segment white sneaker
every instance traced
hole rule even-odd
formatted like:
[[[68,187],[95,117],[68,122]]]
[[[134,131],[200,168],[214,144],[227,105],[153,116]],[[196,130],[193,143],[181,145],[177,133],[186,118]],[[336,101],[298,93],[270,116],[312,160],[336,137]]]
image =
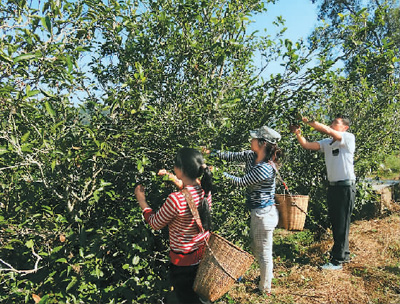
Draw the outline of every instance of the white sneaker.
[[[322,266],[321,267],[322,270],[342,270],[343,268],[343,266],[341,264],[337,265],[330,263],[328,263]]]

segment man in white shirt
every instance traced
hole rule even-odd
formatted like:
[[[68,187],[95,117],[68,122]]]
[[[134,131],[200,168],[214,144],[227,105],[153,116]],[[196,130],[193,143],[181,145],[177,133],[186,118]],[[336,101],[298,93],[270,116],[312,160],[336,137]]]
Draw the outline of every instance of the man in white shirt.
[[[354,166],[355,136],[347,131],[349,127],[350,123],[348,119],[341,116],[337,116],[330,126],[314,121],[310,121],[305,117],[302,118],[303,122],[309,125],[320,132],[330,136],[329,138],[314,142],[308,142],[301,134],[300,126],[291,126],[291,131],[296,134],[297,140],[304,149],[324,152],[326,168],[329,185],[327,196],[328,210],[333,232],[334,244],[331,253],[331,262],[322,266],[322,269],[333,270],[338,270],[342,269],[342,264],[350,260],[349,241],[348,237],[352,212],[354,207],[356,189],[355,182]]]

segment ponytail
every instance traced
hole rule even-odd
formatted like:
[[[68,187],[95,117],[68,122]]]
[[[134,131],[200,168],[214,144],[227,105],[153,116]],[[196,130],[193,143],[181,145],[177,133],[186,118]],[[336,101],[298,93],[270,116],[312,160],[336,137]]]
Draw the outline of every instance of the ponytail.
[[[198,207],[199,214],[203,227],[205,231],[208,231],[212,229],[212,215],[210,207],[208,201],[207,197],[211,194],[212,186],[212,174],[210,169],[206,164],[202,164],[199,171],[200,175],[202,174],[201,182],[201,186],[204,192],[204,196]]]
[[[205,193],[205,197],[207,197],[210,193],[212,190],[212,173],[209,167],[205,164],[203,164],[200,168],[200,173],[202,173],[201,184],[201,186]]]
[[[273,144],[266,141],[262,139],[258,139],[260,147],[261,145],[265,143],[265,150],[266,154],[265,161],[272,161],[277,164],[281,161],[280,160],[283,156],[283,152],[281,148],[279,148],[277,144]]]
[[[270,160],[277,164],[279,164],[283,156],[283,152],[281,148],[280,148],[276,145],[274,145],[274,147],[271,152],[272,152],[271,155]]]

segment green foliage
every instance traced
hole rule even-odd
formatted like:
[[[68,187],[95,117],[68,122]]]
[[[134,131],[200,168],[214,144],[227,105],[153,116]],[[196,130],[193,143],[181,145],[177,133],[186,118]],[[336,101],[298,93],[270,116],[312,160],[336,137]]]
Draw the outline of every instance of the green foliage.
[[[25,1],[9,1],[0,3],[0,19],[6,22],[0,26],[0,61],[3,68],[0,77],[0,268],[0,303],[29,303],[36,294],[43,303],[152,303],[167,296],[168,288],[167,270],[168,234],[166,229],[159,232],[152,231],[143,222],[141,212],[133,196],[135,185],[144,183],[151,207],[157,209],[174,188],[155,173],[161,168],[172,169],[174,156],[179,147],[186,146],[238,150],[248,149],[248,131],[266,123],[282,133],[282,143],[286,155],[281,168],[281,173],[292,192],[310,195],[310,216],[306,226],[315,229],[327,226],[324,192],[325,170],[323,160],[318,154],[302,150],[288,130],[289,124],[298,123],[298,114],[312,115],[327,123],[337,111],[344,111],[353,118],[352,132],[357,136],[357,175],[361,177],[378,163],[374,157],[398,146],[398,56],[389,40],[385,38],[378,49],[370,45],[359,52],[359,46],[368,42],[359,32],[385,28],[379,15],[386,16],[386,10],[377,10],[375,19],[362,27],[363,13],[351,15],[348,23],[337,28],[339,32],[353,35],[341,44],[350,56],[348,73],[332,71],[336,61],[330,55],[331,42],[322,43],[317,33],[309,40],[313,43],[309,49],[303,42],[292,42],[283,37],[284,29],[275,40],[245,32],[253,14],[265,13],[265,1],[112,1],[106,5],[101,1],[62,1],[40,3],[36,8]],[[234,188],[221,176],[224,170],[241,176],[242,168],[207,158],[207,163],[218,168],[214,173],[213,209],[216,231],[249,250],[249,216],[244,207],[243,190]],[[259,76],[252,59],[256,51],[262,51],[266,65],[273,60],[281,60],[286,70],[265,80]],[[303,127],[304,136],[316,141],[321,135]],[[303,240],[292,240],[294,253],[299,252]],[[359,200],[367,203],[370,199],[366,191],[360,191]],[[311,56],[316,56],[321,64],[308,68]],[[79,106],[73,105],[70,100],[82,100]],[[282,27],[283,19],[277,18],[276,24]]]
[[[377,203],[379,199],[378,195],[373,191],[370,183],[363,182],[365,183],[357,183],[357,199],[355,203],[353,214],[353,219],[369,219],[373,217],[377,214]]]
[[[307,264],[310,262],[309,257],[307,254],[308,247],[315,242],[315,237],[313,233],[309,230],[299,231],[301,232],[292,233],[287,235],[275,233],[274,242],[274,252],[277,257],[279,257],[279,261],[283,263],[289,268],[295,264]]]
[[[380,178],[385,179],[391,179],[398,178],[400,175],[400,158],[397,152],[396,154],[392,154],[385,157],[383,161],[377,171],[377,174]]]

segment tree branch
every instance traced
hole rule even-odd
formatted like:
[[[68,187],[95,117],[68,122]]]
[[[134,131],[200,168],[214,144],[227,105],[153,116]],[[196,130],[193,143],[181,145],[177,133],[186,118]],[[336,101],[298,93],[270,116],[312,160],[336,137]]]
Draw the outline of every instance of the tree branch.
[[[1,259],[0,258],[0,262],[8,267],[9,268],[0,268],[0,272],[8,271],[21,274],[23,275],[27,275],[33,273],[35,273],[40,269],[44,267],[38,267],[39,261],[42,260],[42,257],[41,257],[35,252],[33,246],[32,248],[32,253],[37,259],[35,263],[34,268],[29,270],[18,270],[16,269],[10,264]]]

